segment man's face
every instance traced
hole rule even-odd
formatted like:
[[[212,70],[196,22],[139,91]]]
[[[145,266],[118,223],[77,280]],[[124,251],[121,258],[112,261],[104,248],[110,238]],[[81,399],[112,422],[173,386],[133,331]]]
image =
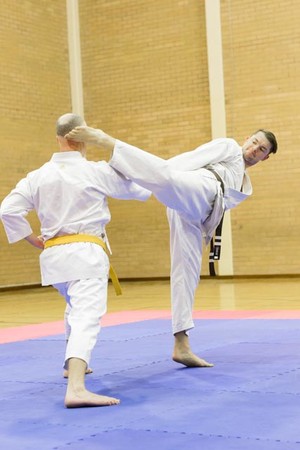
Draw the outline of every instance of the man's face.
[[[242,147],[243,155],[245,161],[246,167],[250,167],[268,158],[269,157],[269,153],[271,149],[271,144],[265,136],[263,132],[258,132],[250,137],[246,139],[246,140]]]

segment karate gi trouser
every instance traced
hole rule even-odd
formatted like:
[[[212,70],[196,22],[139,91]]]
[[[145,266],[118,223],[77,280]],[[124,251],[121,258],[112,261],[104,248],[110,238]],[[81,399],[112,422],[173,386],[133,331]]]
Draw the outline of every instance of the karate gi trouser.
[[[71,327],[70,327],[68,319],[70,311],[71,311],[71,307],[67,302],[66,307],[64,313],[64,320],[65,338],[67,342],[68,342],[70,335],[71,331]]]
[[[183,331],[191,330],[194,326],[193,317],[193,308],[195,293],[199,283],[202,259],[202,233],[198,223],[184,218],[177,211],[167,208],[167,214],[170,230],[171,280],[171,296],[172,318],[172,326],[173,334]]]
[[[110,161],[110,165],[127,177],[146,189],[151,190],[156,198],[168,208],[168,217],[170,229],[171,263],[171,296],[173,333],[190,329],[194,327],[192,315],[195,291],[199,282],[202,258],[202,232],[201,225],[210,214],[217,192],[217,185],[215,177],[205,169],[201,169],[190,171],[182,171],[174,166],[174,162],[163,159],[117,140],[113,155]]]
[[[78,280],[53,285],[64,297],[67,303],[67,307],[65,313],[67,343],[65,357],[65,368],[68,368],[68,360],[71,358],[76,358],[84,360],[88,366],[90,360],[92,351],[96,343],[100,328],[100,319],[106,313],[107,307],[107,287],[108,281],[106,276],[102,278]]]

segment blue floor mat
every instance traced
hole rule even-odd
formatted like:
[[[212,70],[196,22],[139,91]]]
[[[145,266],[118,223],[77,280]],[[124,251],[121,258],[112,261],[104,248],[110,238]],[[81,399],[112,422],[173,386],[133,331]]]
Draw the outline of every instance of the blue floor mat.
[[[241,320],[197,320],[195,329],[189,334],[193,349],[201,356],[215,364],[213,368],[189,369],[175,363],[170,359],[173,343],[170,320],[152,320],[103,328],[91,362],[94,373],[86,377],[87,387],[95,392],[120,398],[121,405],[110,407],[67,410],[62,405],[67,382],[62,377],[62,365],[65,344],[63,335],[0,345],[1,371],[0,447],[6,450],[87,450],[119,450],[129,448],[136,450],[165,450],[182,449],[184,445],[196,450],[300,450],[300,365],[299,358],[300,320]]]

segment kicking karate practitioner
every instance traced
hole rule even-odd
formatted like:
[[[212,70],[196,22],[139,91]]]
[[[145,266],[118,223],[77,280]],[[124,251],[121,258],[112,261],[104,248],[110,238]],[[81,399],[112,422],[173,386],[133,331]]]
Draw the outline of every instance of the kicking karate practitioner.
[[[92,393],[86,389],[84,378],[100,328],[100,319],[106,313],[108,276],[110,267],[108,256],[104,248],[108,244],[105,227],[110,220],[110,214],[107,203],[107,196],[120,199],[133,199],[146,201],[152,193],[140,187],[117,172],[104,161],[96,162],[89,161],[85,158],[86,150],[84,143],[76,143],[63,137],[76,126],[86,124],[80,116],[69,113],[60,117],[57,122],[57,139],[59,150],[48,162],[38,169],[29,173],[3,201],[1,207],[1,217],[9,242],[13,243],[23,239],[43,251],[40,255],[42,285],[53,285],[65,298],[68,305],[66,316],[68,321],[67,340],[64,369],[68,369],[68,382],[64,405],[69,408],[89,406],[104,406],[119,404],[118,399]],[[36,210],[41,226],[41,237],[35,236],[25,215],[31,210]]]
[[[78,127],[67,134],[68,139],[97,145],[113,153],[109,165],[146,189],[151,190],[156,198],[167,207],[167,213],[170,229],[171,267],[171,294],[173,333],[175,338],[173,360],[189,367],[211,367],[211,364],[194,354],[190,347],[187,331],[194,327],[192,314],[195,292],[199,282],[202,258],[202,237],[208,243],[221,219],[225,210],[232,208],[252,194],[252,187],[246,169],[269,158],[269,154],[277,152],[277,142],[273,132],[260,129],[248,138],[242,147],[233,139],[225,138],[216,139],[189,152],[184,153],[167,160],[161,158],[113,138],[102,131],[87,127]]]

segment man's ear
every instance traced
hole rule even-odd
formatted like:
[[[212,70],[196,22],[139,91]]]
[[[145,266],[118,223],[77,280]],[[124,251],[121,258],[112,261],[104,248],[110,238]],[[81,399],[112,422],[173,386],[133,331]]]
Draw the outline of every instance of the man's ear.
[[[74,150],[78,150],[78,147],[77,142],[70,140],[66,139],[68,146]]]
[[[268,159],[270,155],[269,154],[265,156],[262,160],[263,161],[264,161]]]

